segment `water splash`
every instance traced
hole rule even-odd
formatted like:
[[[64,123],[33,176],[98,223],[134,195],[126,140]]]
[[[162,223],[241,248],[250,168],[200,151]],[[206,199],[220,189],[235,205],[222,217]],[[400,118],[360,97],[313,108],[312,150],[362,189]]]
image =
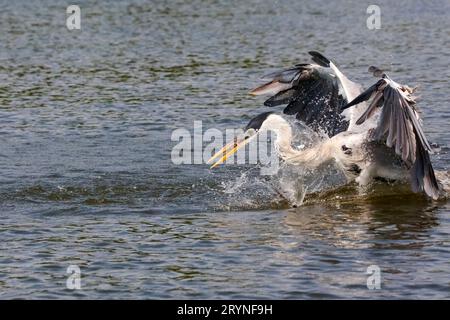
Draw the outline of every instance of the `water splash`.
[[[227,210],[241,209],[245,208],[260,209],[270,206],[301,206],[308,194],[330,190],[346,183],[345,175],[332,163],[325,164],[313,170],[298,166],[293,166],[286,163],[282,162],[274,175],[268,176],[262,176],[258,175],[260,168],[258,165],[241,172],[235,179],[222,182],[220,192],[229,198],[225,206]],[[287,118],[293,129],[293,147],[300,149],[307,148],[324,138],[303,124],[291,118]]]

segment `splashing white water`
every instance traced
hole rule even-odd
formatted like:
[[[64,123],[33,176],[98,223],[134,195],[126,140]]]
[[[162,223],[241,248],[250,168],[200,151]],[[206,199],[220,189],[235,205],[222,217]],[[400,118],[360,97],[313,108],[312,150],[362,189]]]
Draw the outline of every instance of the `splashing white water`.
[[[264,206],[269,203],[287,201],[292,205],[297,206],[302,205],[307,194],[319,192],[331,189],[345,184],[346,180],[342,172],[332,163],[327,164],[313,170],[311,170],[298,166],[293,166],[282,162],[275,175],[269,176],[259,176],[260,168],[256,166],[248,170],[242,172],[239,176],[232,180],[222,182],[222,193],[228,196],[228,201],[227,206],[231,207],[246,208],[251,208]],[[323,138],[307,127],[296,121],[290,120],[293,131],[293,146],[299,148],[307,148]]]

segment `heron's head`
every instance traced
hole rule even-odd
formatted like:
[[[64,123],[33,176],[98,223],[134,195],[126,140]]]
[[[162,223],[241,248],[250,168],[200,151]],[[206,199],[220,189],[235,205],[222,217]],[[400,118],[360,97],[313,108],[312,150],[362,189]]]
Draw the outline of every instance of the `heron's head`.
[[[256,135],[260,132],[265,130],[269,130],[270,128],[268,125],[272,120],[273,117],[278,117],[280,116],[276,116],[273,112],[265,112],[251,119],[244,129],[244,138],[246,138],[247,139]]]
[[[261,132],[269,130],[276,128],[278,123],[284,121],[282,117],[271,112],[265,112],[251,119],[247,125],[244,129],[244,134],[239,137],[235,137],[234,140],[227,144],[220,150],[209,159],[207,163],[211,163],[215,159],[220,158],[210,167],[212,168],[216,167],[216,166],[225,162],[225,160],[231,156],[247,144],[257,136]]]

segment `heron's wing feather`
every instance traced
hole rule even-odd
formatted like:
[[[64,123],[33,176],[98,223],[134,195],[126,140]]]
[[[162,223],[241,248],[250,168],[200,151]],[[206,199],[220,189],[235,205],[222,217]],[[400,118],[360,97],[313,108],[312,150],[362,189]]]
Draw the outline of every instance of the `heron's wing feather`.
[[[394,83],[392,80],[383,78],[374,85],[352,101],[347,105],[353,105],[357,101],[363,101],[373,97],[372,101],[364,114],[358,119],[357,124],[361,124],[369,118],[375,108],[381,108],[381,114],[377,126],[372,134],[374,139],[385,143],[389,148],[393,148],[395,152],[404,162],[410,170],[412,188],[414,192],[424,191],[429,197],[436,198],[439,196],[439,188],[430,159],[431,148],[424,134],[418,114],[415,108],[415,103],[413,99],[405,88]]]
[[[291,68],[268,74],[264,78],[271,80],[249,92],[254,95],[268,94],[269,93],[274,96],[265,101],[265,105],[271,107],[282,105],[287,105],[284,110],[284,114],[289,114],[296,115],[297,119],[303,121],[315,130],[326,132],[329,136],[333,136],[340,132],[344,131],[348,128],[349,122],[341,113],[342,106],[348,102],[344,90],[343,90],[340,76],[344,77],[330,61],[318,52],[310,52],[312,60],[318,64],[299,64]]]
[[[384,100],[382,95],[381,93],[377,93],[369,106],[366,110],[356,122],[357,126],[358,125],[362,124],[366,120],[372,116],[376,110],[376,108],[380,107],[383,103]]]
[[[355,98],[342,107],[343,111],[344,110],[351,107],[361,103],[362,102],[369,100],[377,89],[380,84],[381,79],[380,81],[370,87],[360,94]]]

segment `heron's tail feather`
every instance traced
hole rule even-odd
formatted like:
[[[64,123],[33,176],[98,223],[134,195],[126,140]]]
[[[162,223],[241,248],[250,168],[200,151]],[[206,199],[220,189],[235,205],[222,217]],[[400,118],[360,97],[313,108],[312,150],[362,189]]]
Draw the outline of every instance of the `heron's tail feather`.
[[[280,92],[291,88],[293,84],[289,83],[284,83],[277,80],[276,80],[269,82],[254,89],[249,92],[252,95],[274,94],[276,94]]]
[[[430,197],[434,199],[438,199],[440,194],[441,189],[435,176],[428,151],[426,151],[420,143],[416,143],[417,148],[416,153],[416,160],[411,170],[411,187],[414,192],[424,192]]]

